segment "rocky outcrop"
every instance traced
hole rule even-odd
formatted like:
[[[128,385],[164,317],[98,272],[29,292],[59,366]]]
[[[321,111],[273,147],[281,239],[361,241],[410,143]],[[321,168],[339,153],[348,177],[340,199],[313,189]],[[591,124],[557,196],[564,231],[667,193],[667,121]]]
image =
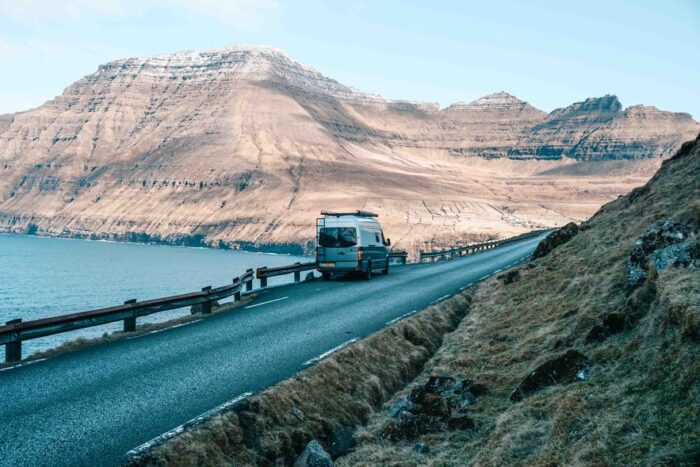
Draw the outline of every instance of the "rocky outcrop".
[[[540,242],[531,256],[532,260],[543,257],[547,255],[557,247],[567,242],[577,234],[579,230],[578,225],[572,222],[557,230],[551,233]]]
[[[321,444],[316,440],[312,440],[307,445],[302,453],[296,460],[293,465],[293,467],[331,467],[334,465],[330,455],[326,452]]]
[[[513,391],[510,396],[511,401],[516,402],[547,387],[560,384],[567,384],[586,379],[591,371],[592,363],[590,359],[576,350],[571,349],[562,355],[547,361],[539,366],[525,377]]]
[[[658,272],[672,265],[691,265],[698,261],[698,251],[697,244],[690,244],[678,245],[686,240],[693,231],[691,226],[676,221],[669,220],[659,222],[647,228],[635,242],[629,256],[628,262],[627,285],[629,290],[635,289],[643,283],[648,277],[648,258],[653,255],[655,265]]]
[[[445,375],[433,375],[425,383],[414,388],[409,395],[399,399],[390,406],[387,413],[392,419],[383,429],[384,435],[389,440],[412,439],[423,434],[449,430],[471,430],[476,428],[476,424],[468,413],[468,407],[477,403],[477,397],[487,391],[484,386],[467,379]],[[427,447],[420,447],[420,452],[428,452]]]
[[[700,128],[689,116],[643,107],[623,108],[614,96],[590,100],[547,114],[504,91],[442,109],[436,104],[389,100],[345,86],[271,47],[237,46],[227,48],[113,61],[69,86],[63,94],[35,109],[0,117],[0,231],[26,232],[31,224],[37,234],[120,239],[145,238],[212,246],[256,248],[294,244],[299,249],[313,238],[314,219],[320,209],[372,209],[380,212],[386,230],[403,248],[418,249],[422,241],[441,242],[472,241],[481,236],[503,236],[584,219],[604,203],[644,181],[657,166],[647,160],[668,154]],[[587,178],[547,174],[571,168],[571,160],[633,159],[637,162],[617,168],[626,177],[603,175]]]

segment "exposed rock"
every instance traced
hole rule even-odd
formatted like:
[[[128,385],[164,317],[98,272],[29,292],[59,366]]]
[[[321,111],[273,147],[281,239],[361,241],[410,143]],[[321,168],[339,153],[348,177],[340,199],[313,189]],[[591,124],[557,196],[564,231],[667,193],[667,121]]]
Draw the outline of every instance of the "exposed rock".
[[[566,353],[542,364],[524,378],[522,382],[517,386],[510,396],[511,401],[520,401],[525,397],[547,387],[559,384],[568,384],[577,381],[586,379],[590,373],[592,362],[586,356],[575,350],[568,350]]]
[[[294,462],[293,467],[333,467],[333,462],[331,456],[328,454],[317,440],[312,440],[307,445],[301,455]]]
[[[644,182],[656,168],[654,163],[628,163],[620,159],[652,159],[672,154],[683,141],[700,132],[700,126],[689,115],[659,111],[650,107],[623,108],[614,96],[590,99],[548,114],[503,91],[442,109],[436,104],[389,100],[348,87],[293,59],[277,48],[252,46],[237,46],[109,62],[66,88],[63,94],[36,108],[0,118],[0,150],[3,160],[0,182],[0,231],[186,244],[196,246],[302,249],[308,252],[315,219],[321,209],[356,209],[366,202],[364,193],[373,193],[369,208],[381,211],[384,230],[413,250],[417,242],[444,236],[453,244],[487,232],[507,236],[590,216],[602,203]],[[523,159],[550,159],[548,171]],[[331,176],[335,192],[317,181]],[[518,164],[489,160],[507,158],[519,160]],[[592,160],[573,164],[555,159]]]
[[[425,384],[417,386],[411,391],[410,396],[401,398],[390,407],[388,414],[394,418],[384,429],[384,436],[391,440],[406,439],[412,439],[422,434],[453,430],[473,429],[475,426],[473,422],[463,411],[477,402],[476,395],[486,393],[486,387],[467,379],[441,374],[431,376]]]
[[[662,249],[685,241],[693,231],[688,225],[672,220],[667,220],[653,225],[646,229],[643,233],[635,242],[629,256],[628,263],[627,285],[629,290],[635,289],[645,281],[648,275],[647,264],[649,256]],[[655,260],[662,269],[678,262],[679,265],[685,264],[690,265],[693,260],[692,255],[697,255],[696,248],[689,245],[688,247],[673,248],[654,256]]]
[[[687,267],[691,266],[696,267],[700,267],[700,243],[684,243],[672,245],[653,252],[653,258],[656,271],[661,272],[670,267]]]
[[[307,282],[315,280],[316,277],[312,271],[309,271],[306,275],[304,279],[304,282]]]
[[[429,445],[423,442],[420,442],[414,445],[414,451],[421,454],[425,454],[430,452],[430,450]]]
[[[571,222],[562,227],[562,228],[551,233],[540,242],[530,258],[534,259],[544,257],[557,247],[567,242],[577,234],[579,229],[577,223]]]
[[[302,421],[305,419],[305,415],[303,411],[297,407],[293,405],[291,409],[292,415],[300,421]]]
[[[416,403],[415,405],[408,396],[406,396],[399,399],[394,403],[390,407],[386,413],[391,417],[397,417],[402,411],[413,412],[417,409]]]
[[[355,431],[353,428],[347,427],[341,427],[333,430],[331,437],[330,446],[328,452],[333,459],[335,459],[345,454],[353,448],[354,448],[357,442]]]

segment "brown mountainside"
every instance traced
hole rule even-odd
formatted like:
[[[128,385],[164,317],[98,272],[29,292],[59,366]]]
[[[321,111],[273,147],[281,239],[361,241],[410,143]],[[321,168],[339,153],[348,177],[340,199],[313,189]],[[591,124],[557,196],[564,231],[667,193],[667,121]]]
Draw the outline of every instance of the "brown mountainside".
[[[388,100],[347,87],[290,58],[278,49],[255,46],[236,46],[222,49],[111,62],[68,87],[63,94],[35,109],[0,117],[0,231],[6,231],[164,241],[194,244],[264,246],[305,243],[313,236],[313,220],[321,208],[364,208],[379,211],[387,233],[398,247],[413,248],[421,241],[444,241],[506,235],[587,218],[602,204],[646,180],[660,164],[659,155],[669,155],[685,140],[700,132],[700,125],[687,115],[638,106],[624,109],[614,95],[591,99],[547,114],[506,93],[496,93],[467,104],[455,104],[441,110],[436,104]]]

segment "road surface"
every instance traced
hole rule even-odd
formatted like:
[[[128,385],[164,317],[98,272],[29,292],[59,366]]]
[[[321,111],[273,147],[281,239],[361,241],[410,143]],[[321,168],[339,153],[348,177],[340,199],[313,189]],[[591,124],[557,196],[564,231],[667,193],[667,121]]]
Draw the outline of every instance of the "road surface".
[[[315,361],[320,355],[352,339],[365,337],[397,319],[457,293],[461,289],[523,261],[534,249],[541,237],[531,239],[446,262],[392,267],[389,276],[375,275],[371,281],[341,279],[328,282],[317,281],[269,289],[249,305],[232,312],[215,315],[194,323],[139,337],[89,347],[32,364],[0,371],[0,465],[112,465],[121,463],[129,450],[245,392],[257,392],[292,375]]]

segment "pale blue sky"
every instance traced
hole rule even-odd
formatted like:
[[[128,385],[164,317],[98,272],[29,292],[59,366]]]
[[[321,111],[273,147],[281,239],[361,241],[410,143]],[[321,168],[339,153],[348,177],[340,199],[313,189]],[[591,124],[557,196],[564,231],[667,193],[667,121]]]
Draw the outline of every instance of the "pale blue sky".
[[[237,44],[263,44],[277,46],[304,63],[345,84],[390,98],[437,102],[444,107],[455,101],[470,101],[488,93],[505,90],[547,111],[590,97],[616,93],[624,105],[648,104],[667,110],[688,112],[700,119],[700,0],[514,1],[371,1],[185,0],[0,0],[0,113],[25,110],[61,93],[68,84],[94,71],[100,63],[121,58]]]

